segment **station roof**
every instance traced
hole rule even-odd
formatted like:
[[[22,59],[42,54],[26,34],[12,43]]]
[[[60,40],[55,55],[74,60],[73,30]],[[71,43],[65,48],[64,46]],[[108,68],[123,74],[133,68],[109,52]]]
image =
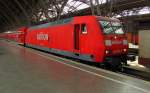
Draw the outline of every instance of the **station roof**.
[[[40,18],[42,18],[51,19],[55,17],[58,18],[64,18],[79,15],[90,15],[91,13],[91,8],[90,1],[96,1],[96,0],[0,0],[0,25],[1,29],[0,31],[2,31],[6,29],[10,29],[15,27],[19,27],[23,25],[31,25],[32,21],[39,20],[35,22],[41,21],[40,20]],[[104,10],[105,10],[105,6],[112,4],[113,4],[112,9],[111,11],[116,12],[126,10],[137,7],[149,6],[150,2],[149,0],[106,0],[110,2],[110,4],[108,4],[103,2],[103,3],[100,1],[107,1],[105,0],[98,0],[101,4],[99,7]],[[47,20],[50,21],[54,21],[52,20]],[[86,8],[81,8],[84,7]],[[96,2],[92,2],[94,3]],[[112,2],[113,1],[115,2]]]

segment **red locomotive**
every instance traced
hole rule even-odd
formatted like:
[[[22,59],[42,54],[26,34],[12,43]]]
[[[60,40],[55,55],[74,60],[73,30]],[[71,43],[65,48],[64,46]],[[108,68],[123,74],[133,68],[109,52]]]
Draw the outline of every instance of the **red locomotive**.
[[[118,19],[102,17],[94,16],[78,16],[80,17],[75,17],[57,21],[44,24],[35,26],[32,27],[19,29],[19,31],[22,31],[22,35],[18,39],[20,43],[24,44],[26,46],[43,50],[58,54],[75,58],[82,60],[94,62],[99,63],[108,63],[115,67],[121,64],[122,64],[122,62],[126,63],[127,59],[128,45],[127,39],[122,29],[122,27],[121,23]]]

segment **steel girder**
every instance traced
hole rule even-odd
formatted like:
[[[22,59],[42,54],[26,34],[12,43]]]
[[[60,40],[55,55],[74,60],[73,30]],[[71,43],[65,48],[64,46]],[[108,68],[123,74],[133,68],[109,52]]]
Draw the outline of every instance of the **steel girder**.
[[[126,15],[131,11],[133,11],[133,13],[138,13],[139,10],[143,8],[140,8],[145,6],[149,7],[150,5],[150,1],[148,0],[105,0],[107,2],[103,2],[104,0],[4,0],[0,0],[0,14],[1,12],[0,19],[0,26],[7,26],[12,25],[17,27],[23,25],[25,25],[30,26],[30,25],[38,23],[44,20],[47,22],[57,20],[68,17],[82,15],[88,15],[92,14],[95,15],[112,16],[120,14],[121,16]],[[86,6],[86,8],[81,10],[80,9],[84,6]]]

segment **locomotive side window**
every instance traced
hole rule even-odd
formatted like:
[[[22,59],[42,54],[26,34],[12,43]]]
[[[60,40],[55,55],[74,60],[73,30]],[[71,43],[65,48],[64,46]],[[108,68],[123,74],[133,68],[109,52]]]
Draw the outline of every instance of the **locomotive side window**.
[[[81,26],[81,30],[82,34],[87,34],[87,29],[86,24],[82,24]]]

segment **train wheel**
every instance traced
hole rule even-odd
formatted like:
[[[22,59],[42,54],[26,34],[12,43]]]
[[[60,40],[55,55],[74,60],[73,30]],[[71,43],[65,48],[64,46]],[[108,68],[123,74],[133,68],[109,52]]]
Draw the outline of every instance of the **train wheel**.
[[[121,70],[122,72],[123,68],[123,63],[122,63],[120,58],[116,57],[112,58],[110,59],[112,60],[105,62],[105,66],[108,70],[109,69],[113,71],[116,71]]]
[[[106,62],[102,63],[98,63],[95,65],[101,68],[106,69],[107,67],[105,63]]]
[[[127,57],[128,56],[125,55],[121,56],[121,61],[123,65],[128,66],[127,61]]]

